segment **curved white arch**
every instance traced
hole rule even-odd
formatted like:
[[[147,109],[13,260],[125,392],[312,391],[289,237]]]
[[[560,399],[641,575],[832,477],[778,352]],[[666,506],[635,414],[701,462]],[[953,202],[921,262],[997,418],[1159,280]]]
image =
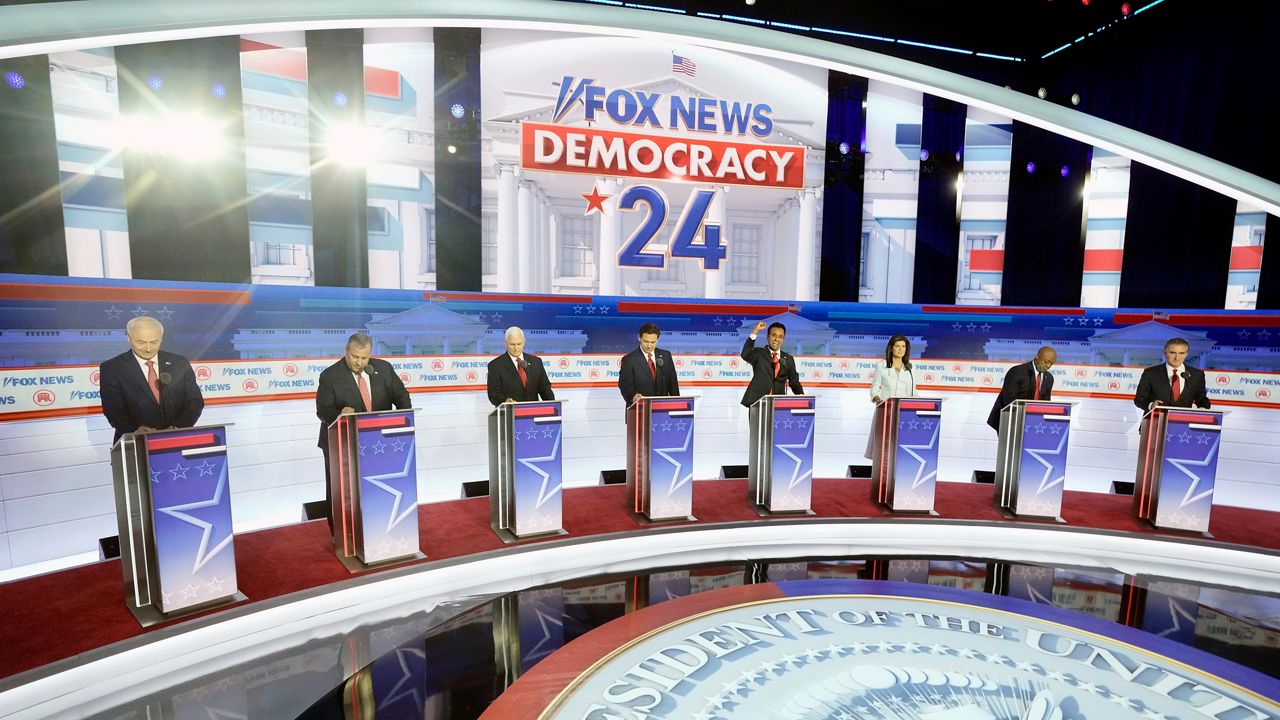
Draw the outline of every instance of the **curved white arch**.
[[[82,0],[72,3],[52,3],[0,8],[0,59],[65,50],[255,32],[329,28],[411,26],[536,28],[601,32],[641,37],[677,38],[686,43],[767,56],[819,66],[894,83],[995,112],[1116,153],[1280,215],[1280,184],[1186,149],[1093,116],[994,85],[929,66],[823,40],[710,19],[633,9],[538,0],[380,0],[376,3],[345,0]]]
[[[1133,575],[1147,575],[1272,593],[1280,583],[1280,553],[1180,539],[1043,526],[936,520],[776,520],[706,526],[681,526],[605,536],[561,540],[507,548],[489,553],[412,566],[270,601],[152,633],[32,673],[33,679],[17,676],[0,695],[0,718],[19,720],[61,716],[86,716],[223,669],[290,648],[305,639],[349,632],[360,626],[374,625],[459,598],[509,592],[590,575],[636,572],[651,568],[778,557],[901,556],[940,555],[1082,567],[1105,567]]]

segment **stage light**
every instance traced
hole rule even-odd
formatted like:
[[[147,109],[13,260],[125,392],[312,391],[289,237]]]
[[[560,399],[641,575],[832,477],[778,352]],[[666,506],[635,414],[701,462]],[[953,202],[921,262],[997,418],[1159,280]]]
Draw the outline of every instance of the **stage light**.
[[[1071,105],[1080,105],[1080,93],[1071,93]]]
[[[755,4],[757,0],[744,0],[746,4],[750,6]]]
[[[954,156],[956,162],[961,162],[961,160],[962,156],[960,151],[957,151]]]
[[[1091,4],[1091,0],[1081,0],[1081,4],[1087,7]]]
[[[338,107],[345,107],[348,105],[349,99],[346,93],[339,91],[338,92],[334,92],[331,99],[333,104]]]
[[[160,116],[122,116],[116,126],[117,145],[133,151],[168,155],[189,162],[205,161],[221,155],[225,147],[225,140],[220,126],[209,118],[193,113],[171,113]]]
[[[1131,14],[1132,8],[1130,3],[1126,2],[1121,4],[1121,10],[1122,16],[1127,17]]]
[[[367,165],[378,157],[382,138],[376,129],[368,127],[361,123],[337,123],[329,127],[326,137],[328,156],[331,161],[344,165],[352,166]]]
[[[216,98],[221,99],[225,99],[228,93],[228,87],[223,83],[214,83],[211,88],[211,94]]]
[[[454,103],[450,109],[450,114],[456,119],[462,119],[465,114],[465,108],[459,103]]]
[[[928,150],[922,147],[919,153],[919,157],[922,162],[928,161],[930,154]]]
[[[848,142],[841,142],[838,147],[838,149],[841,155],[845,155],[849,154],[851,148]]]
[[[1028,162],[1026,166],[1026,172],[1030,174],[1034,173],[1036,169],[1036,164],[1033,162]]]
[[[21,73],[14,71],[10,71],[5,74],[5,81],[8,86],[14,90],[18,90],[25,87],[25,78]]]
[[[456,146],[451,144],[446,147],[447,152],[451,154],[455,154],[457,150]]]
[[[148,87],[153,91],[157,91],[163,88],[164,84],[164,80],[161,76],[152,74],[148,77],[146,82]]]
[[[1045,99],[1047,96],[1047,89],[1041,86],[1037,91],[1037,96],[1041,99]]]
[[[1064,178],[1068,177],[1070,174],[1070,170],[1069,166],[1065,165],[1060,168],[1060,176]]]

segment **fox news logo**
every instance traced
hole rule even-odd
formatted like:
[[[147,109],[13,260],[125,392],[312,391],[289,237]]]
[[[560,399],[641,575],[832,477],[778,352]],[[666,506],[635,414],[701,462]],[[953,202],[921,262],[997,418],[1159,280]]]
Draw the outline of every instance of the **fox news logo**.
[[[744,135],[749,132],[758,137],[767,137],[773,131],[772,108],[766,103],[719,100],[714,98],[676,95],[665,96],[661,93],[621,88],[610,90],[593,79],[565,75],[561,81],[552,122],[559,123],[580,103],[585,121],[594,122],[604,115],[619,125]]]

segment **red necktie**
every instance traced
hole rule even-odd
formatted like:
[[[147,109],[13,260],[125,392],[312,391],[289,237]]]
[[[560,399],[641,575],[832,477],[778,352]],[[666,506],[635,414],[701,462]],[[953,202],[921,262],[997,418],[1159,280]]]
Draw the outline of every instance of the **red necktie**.
[[[1179,377],[1180,373],[1176,370],[1172,374],[1171,384],[1172,394],[1172,398],[1174,402],[1178,401],[1180,393],[1180,381]]]
[[[654,380],[656,380],[656,368],[653,359],[652,355],[646,354],[648,360],[648,364],[651,371],[651,374]]]
[[[157,404],[160,404],[160,389],[158,380],[158,376],[155,370],[154,364],[154,360],[146,360],[147,372],[147,379],[154,398]]]
[[[372,404],[370,390],[365,377],[364,373],[358,374],[358,387],[366,412],[372,411]]]
[[[517,361],[517,368],[520,379],[523,387],[527,389],[527,375],[525,370],[523,366]]]
[[[1034,400],[1039,400],[1040,398],[1041,381],[1042,375],[1041,373],[1037,372],[1036,375]]]
[[[779,373],[779,359],[778,355],[775,351],[772,355],[773,377],[776,379]]]

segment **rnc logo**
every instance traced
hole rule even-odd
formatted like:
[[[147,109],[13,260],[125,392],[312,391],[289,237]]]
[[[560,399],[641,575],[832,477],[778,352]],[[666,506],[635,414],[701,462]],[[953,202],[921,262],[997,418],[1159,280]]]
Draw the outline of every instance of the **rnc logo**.
[[[201,381],[206,381],[210,379],[212,374],[210,370],[207,366],[197,366],[195,369],[196,378]]]
[[[1259,388],[1256,393],[1256,398],[1264,400],[1271,398],[1271,391],[1266,388]]]
[[[924,381],[931,383],[934,381],[934,375],[931,373],[926,373],[924,377]]]
[[[821,378],[823,373],[819,370],[813,370],[812,375],[813,379],[817,380]]]
[[[283,373],[286,377],[295,377],[298,373],[298,367],[293,363],[285,363],[282,369]]]
[[[713,374],[710,369],[704,369],[702,373],[703,378],[709,380],[712,378]]]
[[[589,371],[589,378],[596,381],[599,377],[599,370],[594,368]]]
[[[985,375],[982,379],[982,383],[987,386],[991,386],[994,382],[993,377],[989,375]]]
[[[47,406],[51,405],[55,402],[56,398],[55,394],[51,390],[43,389],[36,392],[33,396],[34,403],[39,406]]]
[[[1120,382],[1113,380],[1108,383],[1108,389],[1114,391],[1118,391],[1120,388]]]
[[[442,371],[444,367],[444,364],[442,360],[437,358],[432,360],[431,365],[431,370],[438,372]]]
[[[478,380],[478,376],[477,371],[471,370],[466,373],[466,381],[473,383]]]
[[[846,360],[842,360],[839,365],[840,370],[849,370],[849,362]]]
[[[1079,368],[1075,370],[1075,377],[1083,379],[1087,376],[1087,371],[1083,368]]]
[[[411,375],[406,372],[400,372],[399,376],[402,382],[408,384],[411,380]]]
[[[561,357],[557,362],[558,367],[562,369],[566,369],[570,366],[570,361],[566,357]]]
[[[1230,384],[1230,379],[1228,376],[1219,374],[1221,375],[1216,376],[1215,380],[1218,385],[1223,386]]]
[[[730,369],[734,369],[738,368],[739,364],[739,358],[732,358],[730,361]]]
[[[244,380],[242,385],[244,392],[253,393],[257,392],[259,388],[258,380],[251,378]]]
[[[963,372],[963,367],[960,363],[955,363],[952,368],[953,372],[958,373]]]
[[[684,364],[684,362],[683,358],[676,358],[675,361],[675,366],[678,368],[683,368]]]
[[[91,373],[90,377],[90,381],[94,386],[98,386],[100,383],[100,370],[96,370]]]

